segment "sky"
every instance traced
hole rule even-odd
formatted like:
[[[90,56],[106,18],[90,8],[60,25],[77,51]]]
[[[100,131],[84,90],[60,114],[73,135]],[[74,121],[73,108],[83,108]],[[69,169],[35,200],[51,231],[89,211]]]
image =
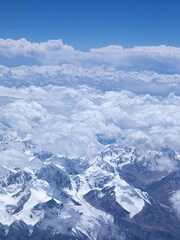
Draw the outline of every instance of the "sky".
[[[97,48],[110,45],[121,45],[124,47],[145,46],[152,45],[167,45],[180,47],[180,16],[179,12],[180,6],[180,1],[176,0],[145,0],[75,0],[41,0],[16,0],[0,0],[0,38],[11,38],[16,40],[23,37],[32,42],[43,42],[52,39],[62,39],[65,43],[74,47],[76,50],[87,51],[91,48]]]

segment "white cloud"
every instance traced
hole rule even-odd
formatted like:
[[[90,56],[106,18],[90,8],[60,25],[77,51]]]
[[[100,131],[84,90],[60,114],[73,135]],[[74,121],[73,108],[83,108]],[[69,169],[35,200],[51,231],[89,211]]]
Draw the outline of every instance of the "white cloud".
[[[81,85],[86,85],[104,90],[122,90],[122,89],[130,91],[137,93],[148,93],[158,95],[166,95],[173,92],[180,95],[180,74],[159,74],[155,72],[151,71],[124,71],[105,65],[89,67],[83,67],[70,64],[64,64],[59,66],[58,65],[30,66],[8,67],[0,65],[0,79],[2,85],[9,86],[25,86],[34,84],[40,86],[50,84],[58,85],[63,86],[71,86],[75,87]]]
[[[1,62],[7,64],[7,60],[10,67],[0,65],[0,81],[1,85],[10,86],[27,86],[32,84],[42,86],[49,84],[72,87],[76,87],[80,85],[84,85],[103,90],[127,90],[136,93],[149,93],[155,95],[167,95],[172,92],[176,94],[180,94],[180,76],[179,72],[180,56],[180,48],[164,46],[155,46],[124,48],[121,46],[109,46],[96,49],[92,49],[88,52],[77,51],[73,47],[63,44],[62,40],[49,40],[48,42],[32,43],[24,39],[17,40],[7,39],[0,39],[0,58]],[[156,71],[160,72],[164,72],[164,74],[157,73]]]
[[[180,217],[180,190],[179,190],[175,192],[170,199],[171,202],[174,209],[179,217]]]
[[[23,38],[18,40],[9,39],[3,40],[5,39],[0,39],[0,54],[5,57],[12,58],[12,57],[21,56],[33,58],[37,58],[38,60],[43,62],[43,58],[45,58],[47,62],[48,61],[52,60],[52,57],[56,56],[58,58],[57,61],[61,58],[61,54],[63,54],[63,57],[66,58],[65,54],[66,55],[69,51],[70,53],[74,51],[73,47],[66,45],[64,45],[61,39],[57,40],[50,40],[47,42],[36,43],[32,43]]]
[[[55,40],[50,40],[47,42],[36,43],[32,43],[23,38],[19,40],[7,39],[0,39],[0,56],[11,59],[15,58],[19,65],[23,65],[25,61],[24,58],[32,59],[32,64],[30,60],[29,64],[32,65],[34,59],[39,64],[48,64],[52,65],[65,63],[83,65],[83,66],[90,65],[99,65],[106,64],[127,69],[152,70],[158,70],[168,72],[179,72],[180,56],[180,48],[176,47],[164,46],[144,46],[129,48],[124,48],[121,46],[115,46],[113,45],[101,48],[92,49],[91,48],[89,52],[85,52],[76,50],[71,46],[64,44],[61,39]],[[16,59],[19,58],[19,61]]]
[[[94,156],[99,150],[103,149],[103,145],[98,142],[98,135],[100,134],[106,139],[113,139],[119,144],[124,144],[137,147],[143,146],[153,149],[159,148],[167,146],[175,150],[179,150],[180,142],[180,116],[179,111],[180,101],[180,97],[172,95],[164,98],[147,95],[137,95],[127,91],[113,92],[112,91],[104,93],[87,87],[82,87],[77,89],[53,86],[39,87],[32,86],[25,88],[12,88],[0,87],[1,100],[5,105],[1,105],[0,114],[1,120],[13,129],[17,133],[19,137],[23,138],[28,134],[33,142],[38,148],[43,150],[61,154],[70,157],[79,157],[77,156],[89,157]],[[170,161],[165,161],[165,166],[163,163],[165,159],[161,158],[159,168],[160,171],[166,167],[171,165]],[[6,101],[2,101],[4,97]]]
[[[104,147],[98,140],[98,134],[107,139],[113,139],[117,144],[125,143],[126,145],[137,146],[145,145],[151,148],[166,146],[179,150],[180,138],[180,116],[179,112],[180,98],[175,95],[180,95],[180,74],[160,74],[148,69],[161,70],[166,68],[167,72],[179,72],[180,54],[180,48],[163,46],[137,47],[125,49],[121,46],[112,46],[96,49],[92,49],[88,52],[77,51],[70,46],[66,45],[60,40],[52,40],[41,43],[31,43],[25,39],[15,40],[10,39],[4,40],[0,38],[0,58],[9,60],[24,64],[25,58],[30,60],[28,66],[9,67],[0,65],[0,84],[8,87],[0,87],[0,119],[11,127],[11,132],[23,139],[27,134],[38,148],[71,157],[78,156],[91,157]],[[159,171],[168,166],[176,167],[162,157],[159,161]],[[35,59],[38,65],[33,65]],[[3,127],[0,132],[3,136]]]

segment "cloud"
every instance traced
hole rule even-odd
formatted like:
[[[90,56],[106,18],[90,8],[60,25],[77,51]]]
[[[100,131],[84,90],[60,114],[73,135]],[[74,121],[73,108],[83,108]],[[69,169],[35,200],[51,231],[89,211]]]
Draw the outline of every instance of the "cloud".
[[[170,199],[171,202],[174,209],[179,217],[180,217],[180,190],[179,190],[175,192]]]
[[[71,54],[74,50],[71,46],[65,45],[67,44],[64,45],[61,39],[57,40],[50,40],[47,42],[36,43],[32,43],[23,38],[18,40],[9,39],[3,40],[5,39],[0,39],[0,54],[4,57],[11,58],[19,56],[27,57],[31,58],[35,58],[39,61],[41,62],[48,61],[52,61],[54,56],[55,57],[57,58],[56,61],[61,61],[59,60],[63,57],[65,59],[66,59],[66,55],[68,52],[71,56]]]
[[[67,87],[50,86],[40,87],[30,86],[32,87],[14,88],[0,87],[0,92],[2,103],[4,103],[0,108],[0,115],[1,121],[7,125],[11,130],[15,132],[18,138],[23,139],[28,137],[37,148],[37,151],[42,150],[63,155],[69,157],[83,157],[87,158],[95,156],[97,152],[104,149],[104,145],[99,140],[98,136],[102,136],[108,143],[108,139],[113,140],[118,144],[142,148],[155,149],[165,147],[169,147],[173,150],[179,150],[180,142],[180,116],[179,111],[180,101],[180,97],[171,94],[167,97],[161,97],[151,96],[147,94],[143,95],[137,95],[131,92],[125,91],[112,91],[104,92],[86,87],[73,88]],[[159,159],[159,172],[168,166],[174,168],[176,164],[167,161],[166,156]],[[5,134],[2,127],[2,135]]]
[[[106,47],[91,49],[87,52],[77,51],[71,46],[64,44],[61,39],[57,40],[49,40],[48,42],[32,43],[23,38],[19,40],[7,39],[0,39],[0,61],[5,64],[0,66],[0,84],[6,86],[28,86],[32,85],[43,86],[50,84],[71,87],[76,87],[84,85],[105,91],[110,91],[125,90],[133,92],[137,94],[144,93],[148,93],[154,95],[167,95],[172,92],[179,95],[180,93],[180,74],[179,70],[180,58],[180,48],[164,46],[151,46],[127,48],[120,46],[111,45]]]
[[[177,63],[179,62],[180,58],[180,48],[166,46],[162,45],[158,46],[144,46],[129,48],[124,48],[121,46],[115,46],[111,45],[113,46],[109,46],[97,49],[91,49],[90,53],[91,52],[95,58],[99,60],[99,62],[107,63],[110,64],[110,63],[116,66],[123,66],[128,68],[139,69],[151,69],[157,70],[159,67],[159,70],[163,70],[162,67],[166,66],[166,64],[170,71],[170,69],[176,71],[178,66]]]
[[[87,85],[87,86],[103,90],[127,90],[136,93],[147,93],[155,95],[167,95],[172,92],[180,95],[180,74],[159,74],[155,72],[151,71],[127,71],[119,70],[114,67],[112,67],[105,65],[96,66],[88,67],[90,66],[83,67],[71,64],[64,64],[60,65],[28,66],[11,67],[7,67],[0,64],[0,81],[2,85],[9,86],[27,86],[32,84],[42,86],[50,84],[63,86],[67,86],[76,87],[82,85]]]
[[[109,46],[101,48],[92,49],[88,52],[77,51],[72,47],[65,44],[60,40],[49,40],[48,42],[32,43],[24,39],[17,40],[7,39],[0,39],[0,59],[17,62],[16,67],[0,65],[0,79],[1,85],[0,90],[1,110],[0,114],[1,122],[9,127],[5,135],[4,126],[0,128],[1,138],[7,137],[7,132],[15,138],[23,139],[27,137],[38,149],[60,154],[70,157],[91,157],[104,148],[98,136],[102,138],[105,143],[109,141],[132,146],[145,146],[153,149],[167,146],[175,150],[179,150],[180,138],[180,117],[179,113],[180,77],[179,71],[180,55],[180,49],[175,47],[159,46],[124,48],[120,46]],[[159,159],[158,168],[160,172],[167,167],[172,168],[177,166],[165,157]],[[173,74],[158,73],[154,71],[173,72]],[[25,161],[26,157],[18,155]],[[27,66],[21,64],[25,64],[28,58]]]
[[[89,52],[85,52],[76,50],[71,46],[64,44],[61,39],[55,40],[50,40],[47,42],[36,43],[32,43],[23,38],[18,40],[8,39],[0,39],[0,56],[3,58],[1,62],[5,61],[6,58],[8,58],[12,65],[22,65],[29,59],[28,65],[33,65],[35,61],[37,65],[54,65],[61,64],[65,63],[72,64],[83,66],[91,65],[100,65],[105,64],[114,66],[120,68],[124,70],[151,70],[164,72],[179,73],[180,55],[180,48],[161,45],[162,46],[144,46],[129,48],[124,48],[121,46],[112,45],[105,47],[92,49],[91,48]]]

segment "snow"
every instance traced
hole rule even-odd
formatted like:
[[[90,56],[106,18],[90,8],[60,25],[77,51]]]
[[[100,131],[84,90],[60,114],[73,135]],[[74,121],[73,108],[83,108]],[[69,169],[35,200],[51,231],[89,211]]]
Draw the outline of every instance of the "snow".
[[[126,210],[130,213],[129,216],[131,218],[141,211],[143,208],[145,204],[144,200],[135,192],[133,188],[118,176],[117,175],[111,183],[113,187],[114,185],[115,187],[116,201]],[[109,184],[106,184],[106,186],[109,186]]]
[[[102,224],[113,224],[114,220],[113,216],[90,205],[83,197],[87,193],[92,190],[98,190],[98,197],[101,198],[106,195],[101,190],[106,187],[114,187],[116,200],[123,208],[129,212],[129,217],[132,218],[142,210],[146,203],[150,204],[147,193],[128,184],[119,174],[118,169],[121,169],[122,165],[130,163],[132,159],[133,150],[126,152],[123,147],[119,148],[116,146],[114,151],[111,147],[106,147],[104,155],[99,154],[95,157],[88,160],[87,169],[81,169],[81,174],[69,175],[71,182],[72,188],[62,189],[69,197],[65,200],[61,195],[58,189],[49,185],[47,181],[41,179],[37,179],[35,174],[38,169],[52,163],[62,170],[67,172],[68,163],[62,166],[57,154],[50,158],[44,159],[42,163],[37,168],[33,161],[34,157],[32,149],[25,148],[23,153],[26,157],[26,163],[29,163],[32,159],[32,165],[25,164],[22,169],[31,175],[32,179],[26,183],[22,192],[23,184],[14,182],[5,188],[4,187],[5,193],[1,192],[0,195],[0,212],[1,216],[0,223],[8,225],[12,224],[16,220],[23,220],[28,225],[32,227],[39,222],[41,222],[41,227],[44,228],[51,226],[57,231],[62,232],[70,223],[75,232],[79,230],[88,236],[92,240],[97,238],[98,232],[101,228]],[[40,203],[44,203],[52,199],[54,199],[60,206],[63,202],[63,209],[49,211],[48,216],[45,209],[39,209],[33,210],[36,205]],[[23,196],[29,196],[29,197],[24,204],[22,210],[12,215],[11,215],[10,210],[11,206],[17,207],[18,201],[20,201]],[[16,173],[18,170],[4,166],[7,171]],[[119,154],[124,155],[120,164],[119,162]],[[79,203],[78,206],[69,200],[72,199]],[[97,232],[93,230],[97,228]],[[14,195],[20,192],[17,196]],[[31,228],[30,233],[33,232]],[[107,165],[109,167],[103,167]]]
[[[26,203],[25,203],[22,211],[16,214],[16,219],[20,220],[23,219],[23,220],[26,224],[35,225],[41,218],[42,216],[42,212],[39,217],[35,214],[32,214],[32,208],[38,204],[38,203],[42,203],[47,201],[51,199],[51,197],[47,195],[48,193],[48,185],[45,181],[39,180],[35,180],[32,185],[31,189],[30,190],[31,194],[30,197]]]

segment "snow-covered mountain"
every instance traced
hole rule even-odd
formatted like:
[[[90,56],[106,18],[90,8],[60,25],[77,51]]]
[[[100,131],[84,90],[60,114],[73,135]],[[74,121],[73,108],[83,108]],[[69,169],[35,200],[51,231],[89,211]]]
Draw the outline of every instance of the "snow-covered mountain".
[[[1,140],[1,164],[0,169],[1,173],[0,184],[0,239],[104,239],[178,239],[180,232],[179,226],[180,222],[171,204],[171,195],[180,188],[180,173],[178,169],[180,162],[180,153],[168,148],[161,148],[154,150],[144,151],[140,148],[131,148],[124,145],[110,144],[106,144],[103,151],[99,151],[95,157],[87,158],[69,158],[56,154],[50,152],[38,151],[29,139],[19,139],[11,128],[5,124],[1,122],[1,129],[4,133]],[[158,162],[162,159],[170,159],[174,164],[175,168],[166,170],[159,167]],[[14,147],[16,144],[16,151],[11,149],[12,141]],[[15,163],[10,164],[14,157]],[[22,159],[18,162],[16,158]]]

